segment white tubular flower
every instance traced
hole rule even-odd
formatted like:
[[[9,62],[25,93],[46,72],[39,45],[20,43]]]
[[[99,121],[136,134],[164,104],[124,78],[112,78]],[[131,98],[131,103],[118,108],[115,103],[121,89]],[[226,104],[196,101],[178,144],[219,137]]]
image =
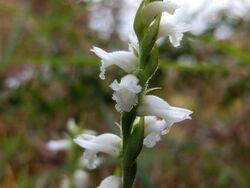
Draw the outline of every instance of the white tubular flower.
[[[105,178],[97,188],[119,188],[121,184],[121,178],[117,176],[107,176],[109,177]]]
[[[145,116],[145,124],[144,135],[145,137],[143,143],[146,147],[150,148],[156,145],[157,142],[161,140],[161,135],[162,135],[166,134],[169,130],[170,128],[165,121],[166,120],[159,120],[154,116]]]
[[[170,14],[174,14],[175,10],[179,8],[179,6],[175,3],[171,1],[162,2],[160,1],[155,1],[150,3],[145,6],[142,15],[142,17],[145,23],[151,23],[153,20],[157,15],[163,13],[161,12],[166,12]]]
[[[119,112],[128,112],[137,104],[138,100],[137,94],[141,92],[142,87],[139,84],[138,86],[139,79],[135,76],[130,74],[128,75],[127,75],[122,78],[120,83],[117,82],[117,80],[113,81],[113,83],[109,86],[115,91],[112,98],[112,99],[116,101],[117,103],[115,106],[116,110]]]
[[[67,139],[62,139],[60,140],[52,140],[48,141],[47,146],[48,150],[55,152],[64,151],[62,150],[67,150],[69,149],[71,144],[69,140]]]
[[[168,23],[161,23],[159,28],[159,32],[158,36],[161,37],[169,36],[170,43],[175,47],[181,46],[180,45],[180,41],[181,41],[183,37],[183,33],[188,31],[191,29],[186,25],[176,25]]]
[[[101,60],[101,65],[100,69],[101,71],[100,75],[99,75],[101,79],[105,79],[105,74],[106,68],[112,65],[115,65],[119,67],[125,71],[125,72],[130,73],[134,71],[138,68],[139,64],[138,58],[136,56],[133,52],[127,51],[121,51],[111,52],[109,53],[97,47],[92,47],[94,48],[90,50],[93,52],[99,57],[103,60]]]
[[[74,139],[74,142],[84,148],[86,148],[85,149],[83,156],[84,160],[85,158],[85,163],[89,169],[93,169],[96,168],[99,163],[99,158],[98,158],[96,153],[101,152],[117,157],[120,155],[121,145],[121,138],[116,135],[108,133],[106,133],[98,136],[83,134]]]
[[[175,123],[180,122],[186,119],[191,119],[190,114],[192,114],[192,111],[188,110],[189,109],[174,107],[170,106],[167,102],[160,98],[156,96],[150,95],[146,95],[143,99],[137,110],[138,115],[141,116],[156,116],[162,118],[166,121],[168,127],[174,124]]]

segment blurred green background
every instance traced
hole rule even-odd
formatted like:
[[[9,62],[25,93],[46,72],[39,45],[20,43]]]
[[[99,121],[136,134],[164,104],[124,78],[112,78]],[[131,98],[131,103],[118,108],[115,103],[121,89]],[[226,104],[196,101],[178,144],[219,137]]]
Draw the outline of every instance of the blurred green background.
[[[111,98],[112,92],[108,85],[115,79],[121,76],[125,73],[115,67],[109,69],[105,81],[99,80],[99,59],[89,52],[92,45],[101,47],[109,51],[127,48],[127,42],[119,33],[121,22],[116,17],[122,7],[117,0],[111,1],[93,2],[99,6],[87,2],[83,2],[79,4],[72,0],[0,0],[0,89],[0,187],[6,188],[19,187],[27,188],[31,187],[46,188],[62,187],[62,180],[67,179],[72,182],[72,174],[78,167],[78,159],[82,152],[80,148],[74,145],[69,151],[51,152],[46,147],[47,140],[52,140],[75,137],[67,131],[67,122],[70,118],[74,118],[80,127],[94,130],[100,133],[117,131],[114,121],[119,121],[119,115],[114,109],[114,102]],[[175,188],[217,187],[222,188],[239,187],[245,188],[250,187],[250,55],[250,19],[227,16],[227,11],[223,10],[218,14],[219,19],[207,27],[200,35],[186,34],[180,48],[172,48],[167,39],[160,45],[160,68],[150,85],[163,88],[153,93],[165,98],[171,105],[188,108],[194,111],[193,120],[183,122],[173,127],[168,135],[152,149],[144,149],[139,159],[139,169],[136,188]],[[96,14],[91,11],[93,6],[97,6],[96,10],[104,8],[108,9],[113,17],[112,30],[107,33],[89,28],[89,20]],[[111,160],[94,171],[90,171],[83,168],[89,175],[89,187],[96,187],[102,179],[113,173],[116,167],[116,162]],[[216,30],[221,24],[225,24],[233,29],[233,33],[229,37],[221,39],[216,38],[214,34]],[[105,21],[99,20],[105,25]]]

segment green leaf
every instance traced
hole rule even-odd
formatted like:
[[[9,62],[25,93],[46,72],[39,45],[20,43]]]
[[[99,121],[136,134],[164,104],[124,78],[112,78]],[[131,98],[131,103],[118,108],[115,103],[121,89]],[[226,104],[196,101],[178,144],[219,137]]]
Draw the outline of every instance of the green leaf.
[[[125,151],[123,155],[122,168],[123,166],[123,188],[129,188],[133,187],[134,182],[137,170],[137,167],[136,160],[138,156],[141,151],[143,145],[144,131],[144,118],[141,118],[138,124],[134,125],[134,128],[132,133],[129,137],[127,144],[125,146]]]
[[[128,141],[129,137],[131,133],[131,129],[134,121],[136,117],[136,110],[134,107],[129,113],[127,112],[123,113],[121,118],[122,132],[123,140],[123,144],[126,145]]]
[[[153,76],[158,67],[159,64],[158,59],[158,49],[157,45],[155,45],[152,51],[149,55],[149,60],[148,58],[147,63],[144,68],[143,71],[139,72],[138,76],[140,79],[140,84],[144,86],[145,84],[145,88],[143,89],[147,89],[147,84],[152,76]]]
[[[124,154],[124,159],[123,161],[125,170],[126,169],[131,167],[131,166],[135,161],[141,151],[143,145],[144,133],[144,118],[141,118],[139,123],[135,125],[133,131],[128,140],[127,146],[126,146]]]
[[[152,50],[155,45],[155,41],[156,42],[159,29],[160,22],[161,18],[161,16],[157,16],[155,20],[151,26],[147,29],[144,37],[141,44],[140,49],[140,68],[143,70],[146,65],[149,59],[150,55],[150,54]]]
[[[133,164],[129,170],[128,168],[125,172],[124,170],[123,179],[123,186],[121,187],[126,188],[132,188],[134,184],[137,171],[137,166],[136,162],[134,163]]]
[[[137,11],[134,22],[134,29],[140,44],[141,39],[142,40],[144,32],[148,25],[143,22],[142,19],[142,13],[145,6],[149,1],[150,0],[143,0],[140,5]]]
[[[163,88],[159,87],[152,87],[154,88],[147,89],[145,92],[145,94],[147,94],[153,91],[158,90]]]

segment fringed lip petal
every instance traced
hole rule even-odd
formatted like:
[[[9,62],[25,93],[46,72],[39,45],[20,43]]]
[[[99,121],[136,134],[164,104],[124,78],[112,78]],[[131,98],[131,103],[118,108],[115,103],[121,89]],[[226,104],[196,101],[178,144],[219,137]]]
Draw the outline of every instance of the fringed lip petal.
[[[135,76],[130,74],[128,75],[127,75],[122,78],[120,83],[117,82],[117,80],[114,80],[112,84],[110,86],[114,91],[112,98],[112,99],[116,101],[117,103],[115,106],[116,110],[119,112],[128,112],[137,104],[138,100],[137,94],[142,90],[142,87],[137,83],[139,83],[139,79]]]
[[[157,117],[153,116],[145,116],[145,126],[144,135],[145,137],[143,143],[146,147],[150,148],[155,146],[157,142],[161,140],[161,136],[163,132],[164,131],[168,129],[168,126],[164,120],[158,120]]]

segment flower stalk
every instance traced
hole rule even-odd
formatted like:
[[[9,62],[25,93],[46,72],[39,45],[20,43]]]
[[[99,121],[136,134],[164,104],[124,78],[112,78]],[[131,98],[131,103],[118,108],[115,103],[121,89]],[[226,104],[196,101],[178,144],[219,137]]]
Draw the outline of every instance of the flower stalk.
[[[106,153],[113,157],[119,157],[121,172],[119,176],[115,175],[105,178],[101,183],[99,188],[133,188],[135,181],[137,170],[137,159],[142,150],[143,146],[150,148],[154,146],[160,141],[162,136],[168,133],[172,125],[187,119],[191,119],[191,111],[187,109],[172,106],[162,99],[156,96],[147,94],[155,88],[148,88],[150,80],[154,75],[158,68],[158,50],[157,40],[161,37],[169,37],[170,43],[175,47],[179,46],[184,32],[188,31],[187,27],[161,23],[162,12],[165,12],[173,16],[179,6],[171,1],[143,0],[137,11],[134,22],[134,30],[136,35],[129,45],[129,50],[125,51],[107,52],[97,47],[93,47],[91,51],[101,58],[100,78],[105,80],[105,73],[107,68],[114,65],[123,70],[126,75],[120,79],[120,82],[115,80],[110,84],[110,88],[114,91],[112,98],[116,103],[115,107],[118,112],[121,113],[121,117],[119,126],[121,131],[120,137],[113,134],[107,133],[96,136],[84,134],[77,137],[74,142],[86,149],[83,156],[91,169],[96,168],[99,162],[97,155],[98,152]]]

